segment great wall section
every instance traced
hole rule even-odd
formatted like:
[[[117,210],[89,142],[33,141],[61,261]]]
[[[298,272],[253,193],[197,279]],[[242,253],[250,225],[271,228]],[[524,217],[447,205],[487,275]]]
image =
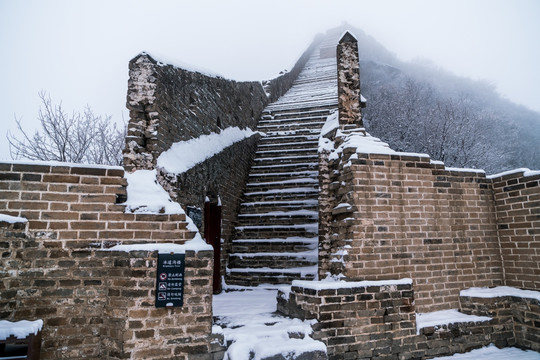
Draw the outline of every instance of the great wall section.
[[[491,176],[477,170],[449,168],[425,154],[399,153],[367,133],[362,125],[362,109],[367,101],[362,97],[359,61],[363,53],[352,34],[338,28],[317,37],[290,72],[267,82],[237,82],[175,67],[142,53],[130,61],[127,106],[130,112],[123,167],[16,161],[0,163],[0,246],[2,257],[0,292],[0,321],[40,321],[41,359],[179,359],[238,360],[232,351],[236,340],[226,336],[234,329],[217,318],[212,304],[216,294],[241,290],[248,296],[250,289],[260,285],[279,289],[275,319],[260,326],[272,333],[278,324],[308,324],[309,330],[284,329],[284,336],[297,348],[288,355],[251,350],[250,357],[265,360],[300,359],[424,359],[464,352],[491,344],[501,348],[512,346],[540,351],[540,172],[521,169]],[[183,306],[156,307],[157,266],[161,254],[183,254]],[[177,143],[223,136],[232,128],[239,137],[185,170],[174,170],[163,156]],[[149,174],[172,201],[157,210],[129,205],[129,173]],[[437,322],[437,314],[446,313],[453,319],[449,322]]]

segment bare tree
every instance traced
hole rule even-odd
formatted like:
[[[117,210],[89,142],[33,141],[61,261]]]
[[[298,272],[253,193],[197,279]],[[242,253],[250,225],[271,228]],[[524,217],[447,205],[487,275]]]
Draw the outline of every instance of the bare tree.
[[[51,160],[78,163],[89,163],[113,165],[122,165],[122,150],[126,131],[125,126],[119,128],[111,120],[110,116],[96,116],[90,108],[86,107],[82,113],[74,111],[70,116],[66,113],[61,104],[53,104],[49,96],[43,92],[39,92],[39,96],[42,102],[38,116],[42,128],[30,136],[23,128],[20,119],[15,118],[20,134],[20,138],[8,132],[7,137],[10,147],[11,157],[15,159],[24,158],[35,160]]]

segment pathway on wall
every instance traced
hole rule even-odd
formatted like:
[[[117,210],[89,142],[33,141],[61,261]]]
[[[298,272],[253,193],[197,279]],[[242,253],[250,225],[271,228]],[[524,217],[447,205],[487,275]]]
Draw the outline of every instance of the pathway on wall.
[[[305,67],[288,92],[264,110],[258,129],[268,135],[261,139],[244,196],[232,251],[229,260],[227,282],[231,284],[254,286],[263,283],[289,283],[294,279],[314,279],[317,273],[318,211],[318,137],[327,117],[337,106],[337,73],[335,57],[321,58],[320,49],[316,48]],[[338,40],[333,38],[321,43],[320,48],[334,47]]]

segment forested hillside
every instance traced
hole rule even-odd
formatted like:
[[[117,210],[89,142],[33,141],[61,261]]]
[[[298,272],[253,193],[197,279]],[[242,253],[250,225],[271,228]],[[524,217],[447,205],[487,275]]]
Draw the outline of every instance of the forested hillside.
[[[367,99],[367,106],[364,110],[364,123],[367,131],[389,143],[392,148],[400,151],[428,153],[433,160],[440,160],[450,167],[482,168],[489,174],[520,167],[540,169],[540,114],[502,98],[491,84],[456,76],[429,63],[404,63],[363,31],[355,29],[359,44],[362,95]]]

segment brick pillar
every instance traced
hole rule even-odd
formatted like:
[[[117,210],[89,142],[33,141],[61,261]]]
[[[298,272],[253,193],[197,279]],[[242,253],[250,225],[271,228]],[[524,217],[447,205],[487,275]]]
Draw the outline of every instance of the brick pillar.
[[[358,127],[363,127],[361,107],[365,107],[365,103],[361,102],[360,85],[359,56],[358,53],[358,43],[356,38],[348,32],[344,33],[337,46],[337,60],[338,82],[338,100],[339,120],[340,126],[350,125],[354,125]]]

